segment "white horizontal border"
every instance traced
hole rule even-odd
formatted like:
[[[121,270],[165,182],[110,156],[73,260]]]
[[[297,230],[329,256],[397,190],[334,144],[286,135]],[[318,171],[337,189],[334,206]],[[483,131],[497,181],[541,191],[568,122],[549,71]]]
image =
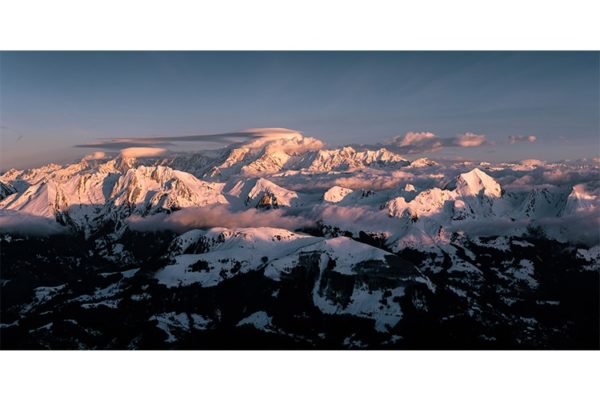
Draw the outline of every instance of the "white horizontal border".
[[[425,399],[585,399],[597,392],[598,352],[514,352],[362,351],[295,351],[218,351],[76,352],[5,352],[0,352],[0,373],[2,398],[13,399],[43,398],[48,399],[179,399],[183,398],[222,399],[252,398],[269,399],[381,399],[388,398]]]
[[[597,1],[515,0],[492,1],[470,0],[416,0],[402,1],[380,0],[304,0],[292,1],[270,0],[169,1],[147,0],[114,0],[92,1],[70,0],[0,0],[0,49],[128,50],[132,49],[149,50],[300,50],[304,49],[325,50],[509,50],[551,49],[592,50],[600,48],[599,6]]]

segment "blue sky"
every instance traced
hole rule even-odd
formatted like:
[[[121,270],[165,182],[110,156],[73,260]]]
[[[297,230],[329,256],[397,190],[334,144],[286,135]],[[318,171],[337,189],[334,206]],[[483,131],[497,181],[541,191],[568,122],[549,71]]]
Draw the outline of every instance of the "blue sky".
[[[599,152],[599,52],[2,52],[0,56],[0,114],[2,134],[1,168],[33,166],[46,162],[71,160],[91,151],[72,146],[110,137],[212,134],[259,127],[282,127],[300,130],[333,146],[354,143],[368,144],[383,143],[407,132],[430,131],[443,138],[469,132],[485,135],[492,144],[471,148],[452,147],[427,156],[433,157],[461,157],[495,161],[535,158],[551,160],[597,157]],[[507,143],[509,135],[535,135],[536,142]]]

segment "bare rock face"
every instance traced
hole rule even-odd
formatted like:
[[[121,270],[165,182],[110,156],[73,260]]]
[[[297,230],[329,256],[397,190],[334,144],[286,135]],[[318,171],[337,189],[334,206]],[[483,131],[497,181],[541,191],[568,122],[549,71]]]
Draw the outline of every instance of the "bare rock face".
[[[279,208],[278,202],[276,197],[273,193],[267,192],[266,191],[260,199],[256,206],[256,208],[263,209],[275,209]]]
[[[2,200],[10,195],[15,193],[17,192],[15,188],[12,185],[4,183],[0,181],[0,200]]]

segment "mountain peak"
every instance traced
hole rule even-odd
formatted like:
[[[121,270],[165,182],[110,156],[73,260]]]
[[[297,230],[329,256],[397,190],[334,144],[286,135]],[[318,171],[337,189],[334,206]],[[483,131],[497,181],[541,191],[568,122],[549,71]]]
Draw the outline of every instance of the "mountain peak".
[[[410,166],[414,168],[418,168],[434,166],[438,165],[438,163],[434,161],[427,158],[420,158],[411,162]]]
[[[337,203],[341,201],[349,194],[354,191],[351,189],[339,186],[336,185],[327,190],[324,194],[323,197],[324,200],[331,203]]]
[[[267,201],[271,206],[274,202],[278,206],[290,207],[294,200],[298,198],[298,194],[295,192],[284,188],[264,178],[258,178],[247,194],[246,204],[248,204],[258,198],[259,200],[257,204],[258,206],[267,204]]]
[[[457,193],[463,196],[477,196],[480,194],[490,197],[494,197],[498,198],[501,197],[502,190],[499,184],[490,176],[478,168],[476,168],[466,173],[460,174],[456,180],[456,193]]]
[[[568,197],[565,210],[565,214],[573,214],[579,212],[588,212],[596,210],[600,205],[600,190],[590,190],[589,185],[583,184],[576,184],[572,189]]]

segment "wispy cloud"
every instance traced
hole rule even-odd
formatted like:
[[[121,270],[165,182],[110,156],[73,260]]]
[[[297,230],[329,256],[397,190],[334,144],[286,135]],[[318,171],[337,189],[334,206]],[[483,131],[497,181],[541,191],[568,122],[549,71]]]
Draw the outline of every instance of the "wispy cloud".
[[[469,132],[463,133],[451,138],[446,138],[440,137],[433,133],[429,132],[408,132],[403,136],[399,136],[393,139],[391,143],[398,151],[409,154],[424,153],[429,153],[438,151],[446,147],[477,147],[489,143],[484,134],[477,134]]]
[[[459,135],[450,142],[452,145],[460,147],[477,147],[487,143],[485,135],[481,134],[476,134],[469,132],[467,132]]]
[[[173,143],[163,140],[144,138],[111,138],[109,139],[101,139],[95,142],[75,145],[74,147],[81,148],[97,148],[107,150],[119,150],[134,147],[163,147],[172,145]]]
[[[108,156],[105,152],[101,151],[95,151],[83,157],[83,160],[89,161],[92,160],[99,160],[106,159]]]
[[[515,144],[519,142],[528,142],[532,143],[536,141],[537,137],[533,135],[512,135],[508,137],[509,139],[509,143],[511,144]]]

